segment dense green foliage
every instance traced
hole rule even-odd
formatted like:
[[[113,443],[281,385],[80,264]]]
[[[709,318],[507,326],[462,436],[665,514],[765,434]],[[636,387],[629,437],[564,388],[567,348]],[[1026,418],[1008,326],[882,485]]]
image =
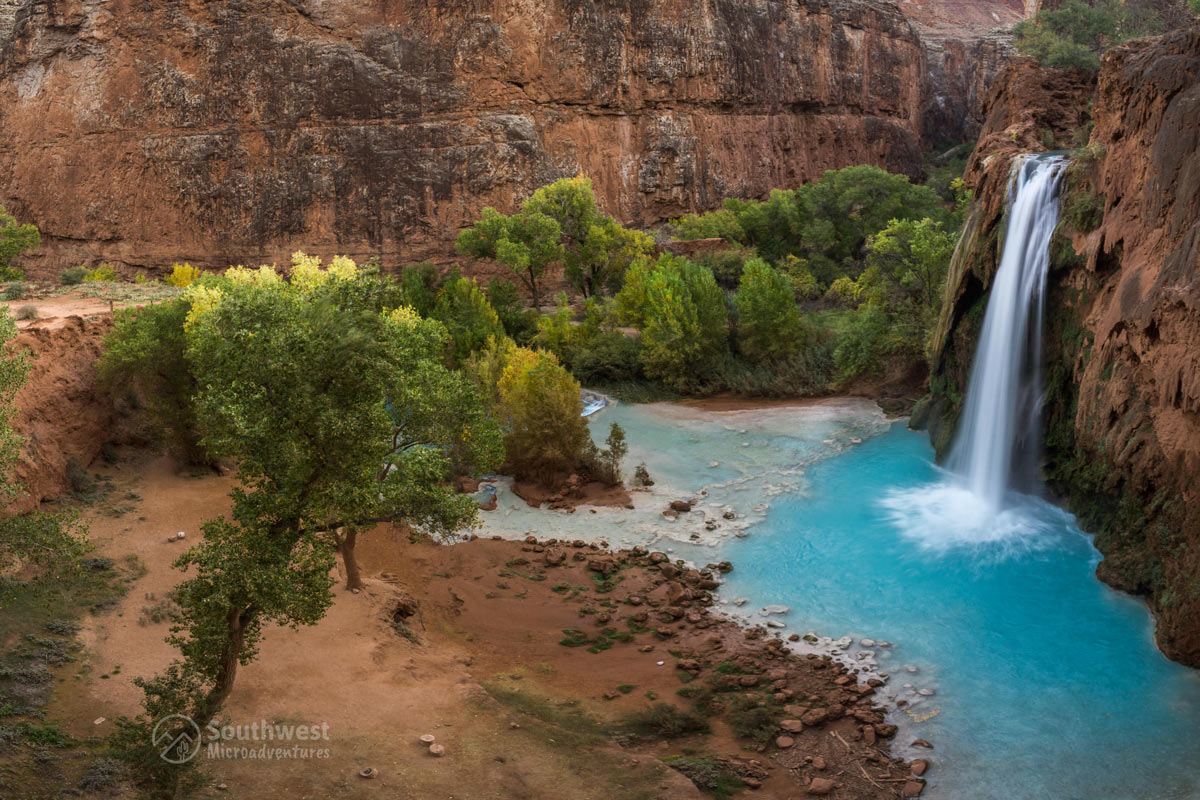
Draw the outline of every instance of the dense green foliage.
[[[581,415],[580,385],[551,353],[510,345],[502,356],[504,361],[496,386],[497,414],[503,428],[507,470],[519,478],[549,481],[566,476],[580,466],[590,439],[586,421]]]
[[[12,261],[23,253],[36,249],[40,244],[40,233],[34,224],[21,224],[0,205],[0,281],[20,280],[25,277],[24,271],[12,265]]]
[[[1047,66],[1075,69],[1099,70],[1099,55],[1107,48],[1120,44],[1128,39],[1157,32],[1162,28],[1161,20],[1151,8],[1117,0],[1101,0],[1092,6],[1079,0],[1066,0],[1058,8],[1040,10],[1032,20],[1021,21],[1015,28],[1017,48],[1021,53],[1032,56]]]
[[[802,346],[804,334],[802,318],[796,304],[795,291],[789,280],[760,259],[752,259],[745,264],[736,298],[738,314],[738,340],[742,353],[754,361],[782,360],[794,356]]]
[[[826,172],[820,179],[793,189],[773,191],[766,201],[728,199],[719,211],[687,215],[671,224],[675,235],[684,239],[723,239],[727,246],[701,248],[694,257],[651,253],[649,241],[621,233],[597,209],[589,180],[578,178],[559,181],[536,191],[511,219],[490,211],[460,238],[459,251],[501,259],[501,240],[522,218],[543,217],[558,239],[537,249],[546,258],[536,261],[539,281],[556,260],[583,302],[582,307],[560,293],[554,312],[545,316],[522,308],[511,283],[488,286],[492,305],[507,336],[548,350],[581,381],[635,398],[722,391],[778,395],[822,393],[834,383],[874,369],[891,357],[920,360],[941,302],[941,287],[970,194],[959,179],[971,146],[954,144],[928,163],[929,186],[869,165]],[[608,253],[602,265],[588,254]],[[615,258],[613,242],[627,243]],[[600,296],[604,290],[616,290],[611,301]],[[491,334],[481,330],[472,347]],[[823,314],[828,309],[842,309],[836,317]]]
[[[720,235],[734,243],[754,247],[759,256],[780,267],[787,256],[793,256],[826,288],[841,275],[856,277],[860,271],[869,239],[893,219],[919,219],[927,217],[948,222],[951,213],[936,192],[924,186],[910,183],[905,176],[891,174],[877,167],[863,165],[826,172],[819,180],[791,190],[773,190],[766,201],[727,199],[723,210],[700,215],[687,215],[675,223],[677,234],[684,238]]]
[[[717,285],[711,272],[684,258],[663,254],[655,261],[639,260],[630,267],[625,285],[616,297],[621,321],[641,328],[643,349],[640,357],[646,376],[660,380],[680,391],[693,387],[711,371],[727,346],[727,313],[724,294]]]
[[[565,276],[573,288],[585,297],[614,292],[619,287],[625,271],[633,260],[653,253],[653,240],[644,233],[627,229],[598,210],[590,180],[582,176],[557,181],[539,189],[523,203],[521,212],[506,217],[490,208],[484,209],[481,220],[460,235],[457,246],[460,253],[492,258],[510,268],[530,293],[535,308],[540,308],[542,299],[542,277],[551,262],[561,261]]]
[[[233,518],[207,522],[203,542],[176,561],[191,572],[175,594],[179,610],[171,638],[183,657],[157,678],[144,682],[146,715],[121,727],[131,761],[144,764],[144,755],[131,738],[164,712],[185,713],[202,725],[218,713],[232,689],[238,665],[253,659],[264,623],[297,626],[318,621],[330,603],[330,568],[337,552],[345,559],[350,584],[358,578],[352,550],[359,530],[381,521],[402,520],[416,530],[444,536],[474,524],[476,504],[448,484],[454,468],[488,471],[501,461],[500,433],[471,381],[448,367],[444,359],[449,337],[441,322],[422,318],[407,306],[387,308],[388,298],[400,295],[396,285],[341,258],[323,268],[317,260],[297,253],[286,281],[271,268],[232,268],[221,278],[195,282],[172,314],[131,316],[115,332],[114,348],[133,351],[169,323],[181,327],[184,355],[196,382],[191,400],[205,451],[215,457],[231,457],[238,466],[239,487],[233,491]],[[182,776],[159,770],[142,776],[168,791]]]
[[[134,392],[146,406],[159,430],[187,463],[201,464],[211,461],[199,441],[199,421],[193,401],[198,382],[185,355],[184,322],[191,308],[189,298],[181,297],[140,308],[121,309],[116,312],[114,329],[107,337],[97,369],[100,381],[113,393]]]
[[[448,330],[454,362],[461,362],[485,345],[489,338],[502,335],[504,331],[497,314],[491,305],[488,298],[473,279],[459,277],[442,283],[432,315]]]

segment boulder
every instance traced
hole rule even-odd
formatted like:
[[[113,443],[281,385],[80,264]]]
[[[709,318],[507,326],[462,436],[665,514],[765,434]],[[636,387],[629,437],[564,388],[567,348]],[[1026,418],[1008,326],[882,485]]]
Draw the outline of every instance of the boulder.
[[[807,794],[812,795],[826,795],[833,791],[835,787],[834,781],[827,778],[817,777],[812,779],[809,785],[806,789]]]

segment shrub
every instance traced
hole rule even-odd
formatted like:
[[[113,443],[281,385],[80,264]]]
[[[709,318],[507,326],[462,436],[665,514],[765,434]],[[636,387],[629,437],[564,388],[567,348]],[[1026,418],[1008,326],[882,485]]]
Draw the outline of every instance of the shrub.
[[[187,263],[182,264],[174,264],[170,275],[165,278],[165,282],[169,285],[182,288],[185,288],[191,285],[202,275],[202,271],[194,267]]]
[[[520,298],[518,287],[510,281],[494,277],[487,285],[487,296],[507,336],[522,345],[527,345],[537,333],[539,316],[537,311],[525,307]]]
[[[503,335],[503,330],[498,317],[484,293],[473,279],[459,277],[445,282],[438,294],[436,305],[432,316],[443,324],[449,333],[455,361],[460,363],[485,345],[488,339]]]
[[[109,264],[102,264],[91,270],[86,271],[81,282],[113,282],[118,280],[115,270]]]
[[[742,353],[756,362],[785,359],[797,354],[803,342],[804,334],[802,322],[790,281],[759,258],[746,262],[736,297],[738,313],[738,338]]]
[[[88,271],[83,265],[64,269],[60,274],[60,282],[64,285],[76,285],[83,282]]]
[[[663,759],[663,763],[684,775],[700,790],[719,800],[730,798],[744,789],[747,785],[726,763],[713,759],[682,756],[672,756]]]
[[[695,263],[712,271],[714,278],[721,287],[730,290],[736,290],[744,268],[749,259],[755,258],[753,250],[745,249],[730,249],[696,254],[694,258]]]
[[[1119,44],[1130,38],[1156,32],[1162,28],[1162,21],[1152,9],[1115,0],[1100,0],[1094,7],[1077,0],[1066,0],[1056,8],[1039,10],[1033,19],[1020,22],[1015,28],[1017,49],[1022,53],[1033,57],[1046,66],[1073,69],[1099,70],[1099,56],[1105,49]]]
[[[676,237],[683,240],[690,240],[710,238],[723,238],[731,242],[742,242],[745,238],[745,233],[736,213],[728,208],[696,215],[692,213],[673,221],[672,224]]]
[[[667,739],[709,732],[709,725],[703,718],[690,711],[682,711],[671,704],[660,702],[626,716],[620,727],[634,737]]]
[[[765,744],[773,739],[778,729],[778,724],[782,714],[779,708],[751,696],[746,696],[738,699],[726,714],[726,720],[734,734],[740,738],[749,739],[760,745]]]
[[[21,281],[16,281],[9,284],[3,292],[2,299],[7,301],[21,299],[25,293],[25,286]]]
[[[586,346],[577,349],[573,352],[569,365],[572,372],[583,384],[593,387],[640,380],[643,376],[640,358],[643,346],[638,341],[617,330],[603,330],[597,332],[586,341]]]
[[[24,271],[11,265],[12,260],[23,253],[37,248],[40,244],[40,234],[36,226],[29,224],[18,224],[16,219],[0,205],[0,280],[19,280],[25,277]]]
[[[403,267],[401,274],[400,285],[403,304],[412,307],[422,316],[428,316],[432,314],[437,301],[437,291],[439,284],[439,275],[436,267],[431,262],[420,262]]]
[[[867,303],[863,305],[846,319],[840,332],[839,342],[834,353],[834,361],[843,379],[848,379],[877,368],[884,350],[888,328],[888,319],[883,310],[874,304]]]
[[[1097,229],[1103,220],[1105,201],[1104,196],[1093,191],[1089,188],[1079,188],[1068,194],[1063,203],[1063,213],[1068,222],[1078,231],[1082,233],[1087,233]]]
[[[17,311],[15,315],[16,319],[24,321],[34,320],[38,318],[38,310],[36,306],[32,305],[22,305]]]

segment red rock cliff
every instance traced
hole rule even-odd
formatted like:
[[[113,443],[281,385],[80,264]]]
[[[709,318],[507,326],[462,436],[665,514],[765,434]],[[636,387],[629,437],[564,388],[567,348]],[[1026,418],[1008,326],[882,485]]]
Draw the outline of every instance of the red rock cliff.
[[[582,170],[593,178],[605,207],[626,222],[650,224],[691,209],[713,207],[726,195],[757,196],[846,164],[875,163],[900,172],[918,173],[926,72],[918,36],[895,5],[873,0],[659,0],[454,0],[433,5],[413,0],[232,0],[223,3],[116,0],[14,0],[0,7],[0,200],[43,230],[43,248],[29,263],[31,274],[49,276],[70,264],[109,261],[121,268],[161,269],[176,259],[203,265],[282,260],[295,248],[395,261],[447,254],[456,231],[488,204],[507,209],[538,185]]]

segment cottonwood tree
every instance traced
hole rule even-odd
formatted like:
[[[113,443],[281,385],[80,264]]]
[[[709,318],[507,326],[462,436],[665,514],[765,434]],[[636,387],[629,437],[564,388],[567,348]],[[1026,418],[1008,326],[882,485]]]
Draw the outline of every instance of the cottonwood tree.
[[[493,258],[510,269],[530,294],[535,308],[541,308],[543,280],[547,267],[562,257],[560,224],[551,217],[535,211],[523,211],[508,217],[490,207],[484,209],[480,219],[472,228],[462,231],[455,245],[459,252],[479,257]]]
[[[655,261],[639,260],[631,266],[624,286],[615,299],[623,322],[641,327],[643,347],[640,358],[647,376],[660,379],[678,390],[685,390],[699,379],[726,350],[727,332],[727,315],[724,296],[711,271],[684,258],[664,254]]]
[[[194,400],[208,453],[235,458],[240,486],[233,493],[232,517],[206,523],[204,541],[177,560],[190,574],[175,594],[180,610],[171,637],[184,658],[156,679],[144,683],[147,712],[188,713],[202,728],[221,709],[231,693],[239,666],[254,659],[264,623],[294,626],[316,623],[331,603],[330,573],[337,551],[344,559],[350,587],[361,583],[353,551],[359,531],[384,521],[402,521],[417,530],[446,535],[470,526],[476,519],[476,503],[448,486],[452,463],[487,470],[500,461],[500,432],[484,411],[473,384],[444,366],[445,328],[404,307],[384,313],[339,301],[356,295],[341,284],[359,279],[344,263],[338,272],[302,269],[302,285],[292,285],[265,271],[240,273],[223,284],[196,288],[186,323],[187,355],[200,387]]]
[[[795,355],[802,345],[804,336],[803,321],[796,304],[794,288],[789,280],[760,259],[747,260],[742,273],[736,298],[738,313],[738,338],[742,352],[754,361],[782,360]]]

